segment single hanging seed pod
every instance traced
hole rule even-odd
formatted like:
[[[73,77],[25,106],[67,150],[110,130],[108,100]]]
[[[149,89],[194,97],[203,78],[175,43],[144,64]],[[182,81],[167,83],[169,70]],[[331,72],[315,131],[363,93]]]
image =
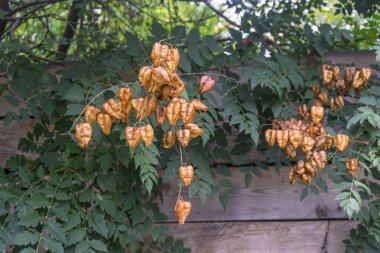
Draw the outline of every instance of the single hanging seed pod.
[[[145,117],[145,103],[144,98],[140,98],[136,99],[132,99],[131,103],[134,110],[135,111],[136,119],[140,121]]]
[[[122,115],[121,116],[121,111],[120,104],[118,104],[115,100],[111,98],[107,102],[102,105],[103,110],[112,117],[114,118],[121,119]]]
[[[179,141],[181,146],[183,147],[187,147],[190,139],[190,130],[188,129],[180,129],[178,130],[177,130],[176,134],[177,138]]]
[[[185,128],[190,130],[190,137],[191,139],[195,138],[199,136],[201,136],[205,133],[204,132],[200,127],[199,129],[199,126],[193,123],[190,123],[185,125]]]
[[[86,115],[84,116],[87,123],[92,124],[95,120],[96,122],[97,115],[100,111],[99,109],[91,105],[88,105],[86,109],[84,114]]]
[[[322,92],[318,94],[318,98],[325,104],[327,103],[328,99],[328,94],[326,92]]]
[[[155,111],[155,115],[157,124],[160,128],[164,123],[166,115],[166,107],[164,106],[158,106]]]
[[[273,146],[275,144],[276,140],[276,130],[274,129],[267,129],[265,132],[265,138],[269,146]]]
[[[108,114],[104,113],[99,113],[97,116],[97,122],[102,131],[105,135],[109,135],[111,131],[111,127],[112,123],[111,117]]]
[[[140,141],[141,137],[140,129],[137,127],[129,127],[129,126],[125,128],[125,133],[128,145],[133,149],[137,147]]]
[[[202,76],[199,82],[199,87],[198,91],[200,95],[201,94],[211,91],[214,88],[215,84],[215,80],[209,76],[205,75],[203,76]]]
[[[156,109],[158,105],[158,101],[156,97],[153,95],[149,95],[151,96],[146,96],[144,99],[144,109],[145,117],[149,117]]]
[[[153,46],[151,54],[151,57],[154,67],[158,67],[159,66],[167,59],[167,55],[169,54],[169,48],[167,45],[163,45],[159,43],[156,42]]]
[[[359,164],[358,165],[358,160],[355,158],[350,158],[346,160],[345,164],[348,171],[351,176],[354,176],[358,168]]]
[[[153,67],[145,66],[141,68],[140,68],[138,76],[138,80],[139,80],[141,86],[145,88],[147,88],[148,84],[151,82],[152,68]]]
[[[197,99],[193,99],[191,103],[193,104],[195,110],[206,111],[208,110],[208,107],[201,102],[201,101]]]
[[[336,82],[339,80],[340,74],[340,70],[339,66],[334,66],[333,69],[333,81]]]
[[[312,90],[314,98],[317,98],[321,90],[321,87],[318,85],[313,85],[312,88]]]
[[[312,150],[314,146],[315,142],[314,138],[310,137],[312,136],[305,135],[303,139],[303,141],[301,147],[303,151],[303,152],[307,152]]]
[[[175,126],[181,114],[181,102],[179,99],[175,98],[167,105],[166,114],[169,124]]]
[[[342,96],[336,96],[335,99],[335,103],[338,108],[343,109],[345,104],[344,99]]]
[[[175,136],[172,131],[168,131],[164,133],[163,140],[163,147],[168,149],[174,146],[175,142]]]
[[[300,130],[297,130],[293,129],[289,131],[289,141],[292,146],[296,149],[302,144],[304,135],[303,134]]]
[[[188,165],[186,166],[180,166],[179,169],[179,174],[181,178],[184,183],[184,184],[187,188],[191,183],[193,179],[194,173],[194,169],[192,165]]]
[[[181,103],[181,115],[183,123],[184,124],[188,124],[192,122],[195,115],[195,112],[193,104],[191,103],[183,102],[185,103]]]
[[[120,101],[124,101],[129,103],[132,97],[132,90],[129,88],[119,88],[118,93],[118,97]]]
[[[76,129],[75,135],[79,144],[81,148],[85,148],[89,146],[88,145],[91,139],[92,135],[92,128],[90,124],[88,123],[80,123],[75,126],[75,131]]]
[[[324,112],[324,108],[322,106],[318,106],[314,105],[311,108],[311,118],[313,123],[315,124],[319,123],[323,120]]]
[[[285,146],[287,146],[289,138],[289,131],[287,130],[277,130],[276,132],[276,136],[277,142],[280,148],[285,148]]]
[[[187,202],[179,198],[176,203],[174,211],[177,218],[179,224],[184,224],[191,211],[191,208],[192,206],[190,202]]]
[[[348,136],[341,133],[338,133],[334,138],[334,144],[338,150],[338,151],[343,152],[346,148],[347,147],[349,142],[349,138]]]
[[[301,120],[308,120],[309,116],[309,114],[308,109],[306,104],[304,104],[300,105],[297,109],[298,114],[298,118]]]
[[[148,125],[142,126],[140,127],[140,131],[141,137],[147,147],[150,147],[153,141],[154,132],[153,128],[150,124],[146,124]]]
[[[129,116],[132,110],[132,106],[130,102],[124,101],[120,101],[119,104],[120,102],[121,112],[121,119],[124,123],[128,123],[129,119]]]

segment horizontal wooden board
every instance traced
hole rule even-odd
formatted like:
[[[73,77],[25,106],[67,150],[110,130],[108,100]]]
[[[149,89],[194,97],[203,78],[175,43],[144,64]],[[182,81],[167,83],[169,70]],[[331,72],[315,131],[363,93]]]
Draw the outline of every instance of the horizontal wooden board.
[[[3,127],[3,123],[4,122],[0,121],[0,166],[4,166],[7,158],[9,158],[11,155],[20,154],[21,152],[17,150],[17,148],[20,138],[26,135],[27,132],[32,129],[34,123],[33,119],[29,121],[12,122],[8,127]]]
[[[284,253],[335,253],[344,252],[344,247],[342,240],[348,238],[350,229],[356,227],[356,222],[348,221],[299,221],[295,222],[226,222],[204,223],[187,223],[183,225],[173,224],[169,225],[171,234],[176,238],[184,240],[185,246],[191,248],[192,252],[203,253],[228,253],[232,252],[247,253],[279,252]]]
[[[197,194],[190,198],[189,197],[186,189],[182,189],[182,195],[185,200],[189,200],[192,204],[192,211],[189,217],[189,221],[240,221],[263,220],[292,220],[315,219],[344,219],[345,215],[339,207],[339,203],[334,200],[337,193],[333,191],[334,185],[327,179],[329,193],[322,193],[318,196],[312,195],[301,203],[299,199],[299,193],[305,186],[300,184],[290,185],[288,181],[288,167],[282,167],[280,174],[276,173],[273,167],[267,171],[263,171],[262,177],[254,177],[250,186],[246,189],[244,181],[244,175],[235,168],[230,169],[232,176],[229,178],[234,186],[226,191],[229,195],[227,207],[225,211],[220,203],[219,197],[217,196],[207,201],[205,205],[201,206],[200,200]],[[178,193],[177,180],[173,180],[163,185],[163,203],[161,203],[163,212],[167,214],[170,221],[175,221],[175,217],[173,211],[176,201]]]

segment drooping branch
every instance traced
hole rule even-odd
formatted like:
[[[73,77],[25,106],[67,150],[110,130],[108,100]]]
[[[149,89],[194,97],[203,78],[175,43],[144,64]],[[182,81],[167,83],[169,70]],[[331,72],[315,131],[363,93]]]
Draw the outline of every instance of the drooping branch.
[[[9,12],[10,8],[9,7],[9,1],[7,0],[0,0],[0,10],[6,12],[6,13]],[[0,19],[0,38],[3,35],[7,24],[7,21],[5,17],[4,19]]]
[[[78,1],[74,1],[71,6],[69,16],[68,18],[63,36],[64,41],[60,44],[57,53],[56,57],[59,59],[64,59],[66,56],[72,39],[73,39],[77,25],[79,21],[79,15]]]
[[[28,3],[24,5],[23,5],[12,10],[9,15],[11,16],[12,15],[20,11],[35,5],[47,4],[61,2],[69,1],[67,0],[38,0],[35,2]]]

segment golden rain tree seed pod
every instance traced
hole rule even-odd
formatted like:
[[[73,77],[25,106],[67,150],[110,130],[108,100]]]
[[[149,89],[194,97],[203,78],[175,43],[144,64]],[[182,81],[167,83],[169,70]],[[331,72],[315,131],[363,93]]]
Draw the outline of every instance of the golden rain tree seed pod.
[[[152,71],[151,79],[155,82],[159,84],[166,84],[170,83],[170,80],[168,72],[163,68],[161,67],[155,67],[157,68],[153,68]]]
[[[187,188],[191,183],[193,179],[194,173],[194,169],[192,165],[188,165],[186,166],[180,166],[179,169],[179,173],[180,177],[184,183],[184,184]]]
[[[157,91],[156,93],[158,98],[162,101],[163,101],[169,98],[173,95],[174,91],[173,91],[171,86],[167,85],[162,85]]]
[[[166,60],[169,53],[169,48],[167,45],[163,45],[159,43],[156,42],[153,46],[151,53],[151,57],[154,67],[158,67],[159,66]]]
[[[164,84],[160,84],[152,80],[150,80],[146,86],[145,85],[145,89],[149,92],[147,93],[154,93],[160,89],[163,85]]]
[[[181,114],[181,102],[179,99],[175,98],[167,105],[166,110],[166,116],[170,125],[175,126]]]
[[[195,110],[206,111],[208,110],[208,107],[199,100],[197,99],[193,99],[191,103],[193,104]]]
[[[177,48],[171,48],[169,51],[169,52],[166,59],[163,64],[164,64],[165,69],[166,69],[170,72],[174,73],[178,70],[177,69],[179,62],[180,56],[179,52]]]
[[[85,148],[89,146],[88,145],[91,139],[92,135],[92,129],[91,124],[87,123],[80,123],[75,126],[75,131],[76,129],[75,135],[79,144],[81,148]]]
[[[88,105],[84,113],[85,114],[84,118],[85,116],[85,121],[89,123],[90,124],[91,124],[95,121],[96,121],[97,114],[101,111],[99,109],[91,105]]]
[[[155,111],[155,115],[157,124],[160,128],[164,123],[166,115],[166,107],[164,106],[158,106]]]
[[[205,75],[203,76],[202,76],[199,82],[199,87],[198,91],[200,95],[201,94],[211,91],[214,87],[215,83],[215,80],[209,76]]]
[[[153,141],[154,131],[153,127],[149,124],[142,126],[139,128],[140,130],[141,137],[147,147],[150,147]]]
[[[356,68],[354,67],[346,67],[345,70],[344,75],[344,79],[346,87],[349,88],[351,87],[353,82],[356,71]]]
[[[129,116],[132,110],[132,107],[130,102],[128,101],[120,101],[119,104],[120,102],[121,112],[121,119],[124,123],[128,123],[129,120]]]
[[[99,113],[97,116],[97,122],[101,130],[105,135],[109,135],[111,131],[111,127],[112,123],[111,117],[108,114],[104,113]]]
[[[140,98],[136,99],[132,99],[131,102],[131,103],[136,115],[136,119],[140,121],[145,117],[145,103],[144,98]]]
[[[145,117],[149,117],[156,109],[158,105],[158,101],[156,97],[153,95],[149,95],[151,96],[146,96],[144,99],[144,109]]]
[[[337,107],[341,109],[344,108],[345,103],[344,100],[343,96],[336,96],[335,99],[335,103]]]
[[[187,202],[180,198],[179,198],[176,203],[174,211],[179,224],[184,224],[191,211],[191,208],[192,206],[190,202]]]
[[[303,152],[307,152],[312,150],[314,146],[315,142],[314,138],[310,137],[312,136],[305,135],[303,138],[303,143],[302,141],[301,150],[302,148]]]
[[[312,88],[312,90],[314,98],[317,98],[319,93],[320,93],[321,89],[322,88],[318,85],[313,85]]]
[[[299,162],[298,160],[295,167],[296,169],[296,173],[300,175],[305,173],[305,170],[306,172],[304,165],[305,167],[305,162],[303,160],[299,160]]]
[[[335,100],[334,98],[331,98],[330,103],[330,108],[332,112],[335,112],[336,111],[336,107]]]
[[[195,138],[199,136],[202,136],[204,133],[204,131],[195,124],[194,123],[190,123],[185,125],[185,128],[190,130],[190,137],[191,139]]]
[[[296,182],[297,178],[295,174],[294,169],[296,167],[291,167],[289,171],[288,177],[289,175],[289,180],[290,184],[294,184]]]
[[[333,75],[333,71],[329,65],[325,64],[323,64],[322,67],[322,71],[323,81],[325,86],[328,90],[332,90],[332,83]]]
[[[172,147],[175,143],[175,136],[172,131],[168,131],[164,133],[163,138],[163,147],[168,149]]]
[[[369,68],[362,68],[360,72],[362,78],[366,81],[368,81],[370,79],[371,75],[371,69]]]
[[[190,139],[190,130],[188,129],[180,129],[178,130],[177,130],[176,134],[177,138],[180,143],[181,146],[183,147],[187,147]]]
[[[302,173],[301,180],[301,181],[306,185],[310,186],[312,181],[312,177],[308,174],[304,173],[303,175]]]
[[[147,66],[143,66],[145,67],[140,68],[138,76],[138,80],[139,80],[141,86],[145,88],[147,87],[151,80],[152,71],[152,67]]]
[[[308,109],[306,104],[303,104],[301,105],[297,108],[298,118],[302,120],[308,120],[309,116],[309,114]]]
[[[327,155],[325,151],[321,150],[319,151],[317,151],[313,152],[313,158],[315,162],[320,169],[323,169],[325,167],[327,160]]]
[[[354,79],[352,83],[352,87],[356,89],[358,89],[362,88],[365,84],[366,80],[363,78],[362,77],[360,71],[356,71],[355,76],[354,74]]]
[[[275,144],[276,140],[276,130],[274,129],[267,129],[265,132],[265,138],[269,146],[273,146]]]
[[[288,144],[284,149],[284,151],[289,157],[294,159],[296,156],[296,150],[292,145]]]
[[[192,122],[195,115],[195,110],[193,104],[191,103],[183,102],[185,103],[181,103],[181,115],[183,123],[184,124],[188,124]]]
[[[325,92],[320,93],[318,94],[318,98],[325,104],[327,103],[328,99],[328,94]]]
[[[339,66],[334,66],[333,69],[333,81],[337,82],[339,80],[340,74],[340,70]]]
[[[322,106],[318,106],[314,105],[311,108],[311,119],[314,124],[320,123],[322,121],[324,114],[324,108]]]
[[[118,93],[118,97],[120,101],[124,101],[129,103],[132,97],[132,90],[129,88],[119,88]]]
[[[305,169],[307,173],[314,177],[315,177],[318,171],[318,169],[309,162],[308,162],[306,163],[305,164]]]
[[[287,130],[280,130],[276,131],[276,136],[277,142],[280,148],[282,148],[282,149],[286,147],[288,143],[289,137],[289,131]]]
[[[303,140],[303,133],[299,130],[291,129],[293,130],[289,130],[289,143],[296,149],[302,144]]]
[[[102,105],[103,110],[112,117],[114,118],[121,119],[122,115],[121,116],[121,111],[120,104],[118,104],[115,100],[111,98],[107,102]]]
[[[345,84],[344,80],[338,80],[336,83],[336,92],[339,94],[345,94],[346,87]]]
[[[129,127],[129,126],[125,128],[125,133],[128,145],[132,148],[136,148],[138,145],[140,141],[141,137],[141,135],[139,127]]]
[[[358,160],[355,158],[350,158],[345,161],[346,168],[351,176],[354,176],[358,168],[359,164],[358,165]]]
[[[338,133],[334,138],[334,144],[339,151],[342,152],[345,150],[348,145],[349,141],[349,137],[348,136],[341,133]]]

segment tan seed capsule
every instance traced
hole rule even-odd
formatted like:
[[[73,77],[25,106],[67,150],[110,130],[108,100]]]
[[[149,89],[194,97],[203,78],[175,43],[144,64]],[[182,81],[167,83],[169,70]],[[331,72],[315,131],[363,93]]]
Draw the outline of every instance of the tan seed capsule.
[[[180,166],[179,169],[179,174],[181,178],[184,183],[184,184],[187,188],[191,183],[193,179],[194,174],[194,170],[193,166],[189,165],[185,166]]]
[[[172,131],[168,131],[164,133],[163,140],[163,147],[168,149],[172,147],[175,143],[175,136]]]
[[[185,202],[187,201],[182,200],[182,198],[179,198],[176,203],[174,211],[177,218],[179,224],[184,224],[191,211],[191,208],[192,206],[190,202]]]
[[[346,135],[339,133],[334,138],[334,144],[338,150],[338,151],[343,152],[346,148],[348,145],[349,141],[349,137]]]
[[[177,138],[180,143],[181,146],[183,147],[187,147],[190,139],[190,130],[188,129],[180,129],[178,130],[177,130],[176,134]]]
[[[153,127],[149,124],[142,126],[139,128],[141,136],[142,139],[147,147],[150,147],[152,145],[154,133]]]
[[[200,127],[199,129],[199,126],[193,123],[190,123],[185,125],[185,128],[190,130],[190,137],[191,139],[195,138],[199,136],[201,136],[205,133],[204,132]]]
[[[215,80],[212,78],[206,75],[205,75],[203,76],[202,76],[199,82],[199,87],[198,91],[200,95],[201,94],[211,91],[214,88],[215,84]]]
[[[97,114],[101,111],[99,109],[91,105],[88,105],[86,109],[84,115],[85,113],[85,117],[86,123],[87,121],[90,125],[91,124],[95,121],[96,121]]]
[[[112,123],[111,117],[107,114],[103,113],[99,113],[97,116],[97,122],[101,130],[105,135],[109,135],[111,131],[111,127]]]
[[[80,123],[75,126],[75,131],[76,129],[75,135],[79,144],[81,148],[85,148],[89,146],[88,145],[91,139],[92,135],[92,128],[90,124],[88,123]]]
[[[141,135],[139,127],[126,127],[125,129],[125,133],[128,145],[132,148],[136,148],[138,145],[140,141],[141,137]]]

